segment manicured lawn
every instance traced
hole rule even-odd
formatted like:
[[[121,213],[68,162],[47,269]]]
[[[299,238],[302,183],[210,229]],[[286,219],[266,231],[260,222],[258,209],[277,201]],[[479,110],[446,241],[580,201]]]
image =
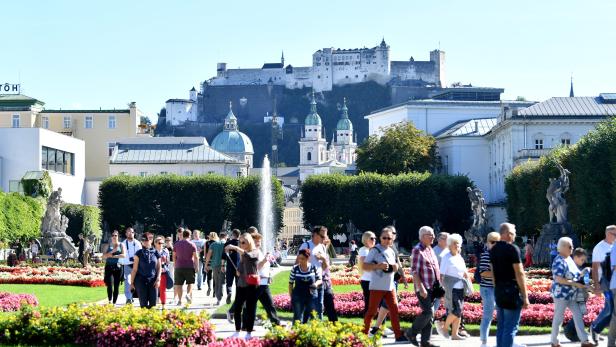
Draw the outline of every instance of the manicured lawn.
[[[270,288],[272,295],[275,295],[288,293],[288,280],[290,271],[284,271],[277,274],[274,278]],[[551,331],[551,327],[543,327],[521,326],[518,332],[519,335],[526,335],[549,334]],[[360,285],[338,285],[333,287],[335,293],[346,293],[354,291],[361,291]],[[474,336],[479,336],[479,324],[465,324],[467,331]],[[349,318],[343,317],[339,319],[344,322],[352,322],[363,326],[363,319],[359,317],[355,317]],[[215,315],[222,318],[228,310],[231,305],[224,305],[216,310]],[[281,319],[289,321],[292,320],[292,312],[277,311]],[[259,303],[257,312],[257,316],[265,318],[265,312]],[[401,321],[401,329],[410,328],[412,323],[407,321]],[[402,291],[408,291],[413,290],[412,283],[407,290],[402,285],[398,288]],[[495,335],[496,329],[494,322],[491,326],[491,335]],[[479,285],[475,284],[474,287],[475,291],[479,291]]]
[[[14,293],[22,293],[35,295],[39,301],[40,307],[64,306],[71,303],[94,302],[102,300],[106,298],[106,287],[93,287],[67,286],[40,284],[35,285],[27,284],[5,284],[0,287],[0,291],[4,291]]]

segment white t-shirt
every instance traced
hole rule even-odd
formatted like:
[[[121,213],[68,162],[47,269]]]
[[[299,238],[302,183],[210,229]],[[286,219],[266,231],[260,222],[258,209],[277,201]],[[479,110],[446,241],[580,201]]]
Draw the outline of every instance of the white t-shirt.
[[[458,278],[463,279],[466,271],[466,266],[464,260],[460,254],[453,256],[450,252],[444,253],[441,262],[440,267],[440,271],[442,275],[447,275]],[[464,289],[464,284],[461,280],[454,285],[454,288],[459,289]]]
[[[386,273],[382,270],[373,270],[369,287],[370,290],[378,290],[391,291],[395,289],[394,280],[394,271]],[[371,249],[365,259],[365,263],[379,264],[385,262],[391,265],[396,264],[396,260],[395,253],[391,247],[384,249],[381,245],[377,245]]]
[[[310,263],[316,267],[319,274],[322,274],[322,263],[321,261],[317,259],[315,255],[320,253],[324,256],[328,256],[325,248],[323,244],[322,243],[318,245],[315,246],[313,242],[309,241],[302,244],[299,249],[300,250],[308,248],[310,249],[311,255],[309,261]]]
[[[123,258],[119,258],[118,263],[125,265],[129,265],[134,263],[129,259],[134,258],[135,253],[139,250],[143,248],[140,242],[135,239],[132,240],[134,241],[128,241],[126,238],[122,243],[123,246],[126,251],[125,257]]]
[[[363,281],[370,281],[371,279],[371,275],[372,271],[362,270],[361,269],[362,273],[360,280]],[[367,256],[369,252],[369,248],[365,247],[361,247],[359,251],[359,257],[365,257]]]
[[[260,277],[260,285],[269,285],[269,280],[271,268],[271,265],[269,261],[266,261],[262,268],[258,271],[258,273]],[[263,251],[259,250],[258,261],[259,263],[265,259],[265,255]]]
[[[597,244],[593,249],[592,256],[592,261],[593,263],[597,262],[601,263],[605,260],[606,254],[610,252],[612,248],[612,245],[608,243],[604,240],[603,240]],[[599,267],[598,272],[598,279],[600,280],[602,276],[602,271],[601,267]]]

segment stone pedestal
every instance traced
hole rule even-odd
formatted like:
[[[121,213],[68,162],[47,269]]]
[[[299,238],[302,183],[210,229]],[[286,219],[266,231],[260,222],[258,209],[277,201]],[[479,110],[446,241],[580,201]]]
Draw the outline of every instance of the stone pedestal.
[[[570,237],[573,241],[574,247],[579,246],[579,240],[577,236],[573,231],[572,225],[569,223],[552,223],[544,225],[541,233],[534,246],[533,263],[536,265],[551,265],[550,247],[549,246],[551,242],[555,239],[557,244],[559,238],[564,237]]]

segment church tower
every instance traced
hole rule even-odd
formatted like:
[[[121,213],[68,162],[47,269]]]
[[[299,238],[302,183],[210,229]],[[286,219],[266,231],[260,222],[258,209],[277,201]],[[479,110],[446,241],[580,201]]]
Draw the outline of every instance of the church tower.
[[[344,97],[341,117],[338,122],[336,129],[336,140],[334,145],[336,156],[336,160],[342,163],[349,165],[354,164],[356,157],[356,153],[357,144],[354,139],[353,125],[348,116],[348,109],[346,103],[346,99]]]
[[[310,168],[316,166],[327,161],[327,143],[322,133],[322,121],[317,112],[317,104],[313,90],[311,101],[310,112],[305,119],[304,128],[304,133],[299,142],[300,150],[300,180],[314,171]]]

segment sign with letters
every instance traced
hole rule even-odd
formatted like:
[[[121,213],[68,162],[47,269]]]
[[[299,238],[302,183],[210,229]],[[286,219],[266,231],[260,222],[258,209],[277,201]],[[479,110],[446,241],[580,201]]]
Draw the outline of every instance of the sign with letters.
[[[20,94],[20,84],[2,83],[0,85],[0,94]]]

